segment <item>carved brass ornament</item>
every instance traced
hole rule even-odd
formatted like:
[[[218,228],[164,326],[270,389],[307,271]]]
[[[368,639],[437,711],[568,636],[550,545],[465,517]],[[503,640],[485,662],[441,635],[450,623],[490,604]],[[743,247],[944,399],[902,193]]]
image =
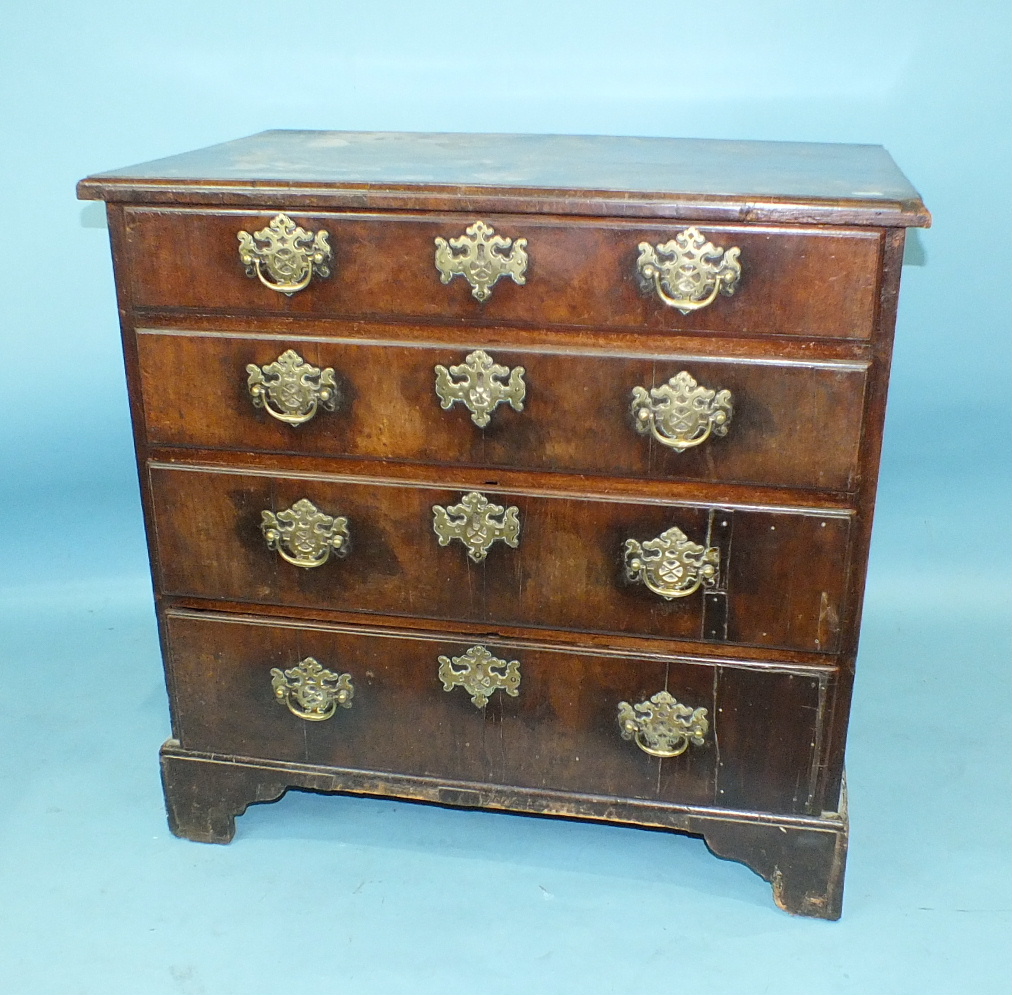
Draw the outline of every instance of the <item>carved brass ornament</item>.
[[[524,367],[509,368],[495,363],[491,356],[481,349],[467,355],[464,363],[447,368],[441,365],[435,366],[435,389],[443,410],[449,410],[455,402],[462,402],[471,413],[471,419],[478,426],[483,428],[489,423],[491,414],[499,404],[506,402],[517,412],[523,411],[525,394]],[[500,382],[508,376],[508,383]]]
[[[466,234],[448,240],[436,236],[435,265],[440,274],[440,280],[445,286],[454,276],[461,275],[471,284],[473,296],[482,303],[490,297],[494,286],[501,277],[508,276],[518,285],[524,285],[528,256],[526,252],[527,238],[519,238],[514,240],[495,234],[494,229],[483,221],[479,220],[466,229]]]
[[[514,549],[519,545],[520,526],[517,506],[505,507],[490,503],[481,493],[472,492],[463,496],[459,504],[446,507],[436,505],[432,508],[434,517],[433,526],[440,546],[446,546],[454,539],[458,539],[468,550],[469,557],[475,562],[482,562],[486,557],[488,550],[495,541],[501,540]]]
[[[301,499],[290,508],[275,514],[267,510],[262,511],[262,521],[261,526],[268,548],[277,551],[284,560],[296,566],[308,569],[322,566],[332,554],[341,557],[346,556],[349,537],[347,517],[334,517],[321,512],[309,499]]]
[[[651,591],[668,600],[692,595],[700,586],[712,587],[716,583],[719,564],[719,549],[712,547],[708,548],[691,541],[678,527],[672,527],[653,540],[641,543],[632,539],[626,540],[624,553],[627,580],[641,582]]]
[[[706,708],[692,708],[680,703],[666,691],[661,691],[646,701],[632,705],[624,701],[618,704],[618,721],[622,738],[626,740],[633,740],[640,749],[652,756],[666,758],[678,756],[685,752],[690,744],[702,746],[709,727]]]
[[[733,295],[741,275],[740,248],[734,247],[724,250],[713,245],[694,227],[689,227],[669,241],[655,246],[645,242],[639,244],[639,256],[637,260],[637,275],[643,293],[655,293],[668,306],[677,308],[683,315],[704,308],[714,301],[719,293],[729,296]]]
[[[456,686],[462,686],[471,696],[471,700],[477,708],[484,708],[492,694],[499,688],[512,697],[517,697],[521,679],[518,661],[507,661],[496,658],[485,646],[475,645],[460,656],[451,658],[442,655],[438,657],[439,667],[438,675],[445,691],[449,692]]]
[[[634,387],[632,393],[632,412],[637,433],[652,435],[658,442],[680,453],[705,442],[711,435],[726,436],[733,413],[731,391],[710,389],[700,385],[687,371],[681,371],[660,387],[648,390],[639,386]]]
[[[328,241],[328,233],[323,230],[312,233],[296,225],[294,221],[284,213],[280,213],[264,228],[251,234],[243,230],[238,232],[239,255],[249,277],[257,277],[265,287],[290,296],[308,286],[314,275],[323,278],[330,276],[329,264],[332,254]]]
[[[289,425],[298,426],[312,419],[320,408],[329,412],[334,411],[338,395],[333,368],[321,369],[306,363],[295,350],[287,350],[274,361],[261,367],[254,364],[247,365],[249,393],[256,408],[263,408],[272,417]]]
[[[277,701],[286,705],[294,715],[307,721],[322,721],[330,718],[338,707],[351,708],[354,691],[350,674],[336,674],[325,668],[312,657],[307,657],[292,668],[284,671],[278,668],[271,668],[272,686]]]

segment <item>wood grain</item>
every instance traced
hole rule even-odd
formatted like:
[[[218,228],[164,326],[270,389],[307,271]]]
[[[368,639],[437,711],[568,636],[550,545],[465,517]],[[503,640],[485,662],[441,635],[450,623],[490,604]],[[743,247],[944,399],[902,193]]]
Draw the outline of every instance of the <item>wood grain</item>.
[[[434,388],[434,367],[461,364],[470,350],[485,347],[480,335],[467,347],[438,344],[438,329],[404,329],[412,337],[367,343],[341,338],[332,342],[283,336],[144,332],[137,335],[140,377],[149,442],[154,445],[417,462],[431,464],[573,471],[596,474],[852,491],[857,483],[857,460],[866,369],[861,363],[781,363],[722,359],[720,341],[711,342],[709,355],[647,354],[619,356],[554,347],[549,335],[540,350],[488,346],[495,361],[510,368],[524,367],[526,392],[521,413],[502,403],[484,428],[476,426],[462,402],[444,411]],[[683,369],[709,389],[731,391],[735,410],[728,434],[679,453],[635,431],[631,411],[632,387],[660,387]],[[269,364],[292,348],[308,363],[335,371],[341,397],[334,413],[319,411],[312,421],[292,428],[253,406],[247,386],[247,364]]]
[[[645,634],[686,639],[703,639],[703,593],[668,601],[624,578],[624,541],[648,541],[675,525],[695,542],[703,543],[709,534],[711,509],[590,500],[488,489],[489,501],[519,508],[521,531],[517,549],[495,542],[482,563],[473,563],[460,540],[441,547],[433,530],[433,506],[457,505],[462,491],[407,485],[401,482],[361,483],[353,479],[314,479],[153,465],[149,471],[161,572],[158,583],[165,594],[379,613],[561,629]],[[722,565],[728,597],[729,637],[733,642],[832,653],[838,646],[849,527],[848,517],[777,512],[734,512],[734,549]],[[348,556],[309,570],[291,565],[267,547],[260,527],[264,509],[277,514],[305,497],[327,515],[348,517],[351,536]]]
[[[516,698],[497,690],[484,708],[477,708],[462,686],[446,692],[438,676],[438,656],[459,656],[477,641],[451,635],[427,636],[395,630],[379,635],[354,628],[170,612],[167,621],[177,705],[175,734],[185,749],[318,765],[547,790],[595,792],[624,797],[790,813],[809,813],[814,791],[810,744],[823,720],[818,698],[819,676],[803,671],[756,671],[743,666],[715,666],[673,658],[659,660],[523,646],[492,639],[477,640],[501,659],[518,661],[522,680]],[[664,689],[692,708],[706,708],[710,727],[702,746],[690,746],[681,757],[654,758],[620,736],[616,712],[620,701],[641,702]],[[335,673],[350,673],[355,691],[351,706],[323,722],[302,721],[273,697],[270,668],[290,669],[309,655]]]
[[[743,276],[733,297],[719,296],[710,307],[685,315],[641,291],[635,278],[639,242],[665,243],[685,226],[492,215],[483,218],[502,236],[527,238],[529,261],[524,285],[500,279],[486,303],[476,301],[465,278],[456,277],[444,287],[434,263],[434,238],[460,236],[475,219],[472,215],[353,215],[298,213],[292,219],[308,230],[327,230],[333,250],[332,275],[287,298],[247,276],[239,258],[237,232],[259,230],[270,222],[275,211],[210,213],[168,209],[126,208],[127,244],[134,302],[137,307],[374,319],[438,318],[443,323],[469,319],[525,325],[634,328],[641,334],[700,330],[726,334],[764,334],[840,339],[868,339],[873,326],[881,237],[877,230],[709,226],[700,229],[718,247],[740,247]]]

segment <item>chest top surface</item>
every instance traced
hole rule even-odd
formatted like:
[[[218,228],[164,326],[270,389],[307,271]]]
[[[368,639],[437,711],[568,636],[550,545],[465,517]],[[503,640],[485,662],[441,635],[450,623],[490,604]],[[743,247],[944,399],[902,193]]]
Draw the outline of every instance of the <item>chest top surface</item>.
[[[142,203],[246,203],[294,196],[325,206],[393,208],[410,203],[421,208],[479,210],[494,209],[662,217],[705,216],[742,220],[909,226],[928,225],[930,218],[919,196],[882,146],[599,136],[300,131],[273,130],[202,149],[88,177],[78,186],[81,198]]]

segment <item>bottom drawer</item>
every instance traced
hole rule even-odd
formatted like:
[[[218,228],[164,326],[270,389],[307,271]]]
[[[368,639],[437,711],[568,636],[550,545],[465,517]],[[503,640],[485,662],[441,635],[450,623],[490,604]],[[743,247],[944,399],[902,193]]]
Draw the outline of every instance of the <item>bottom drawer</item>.
[[[274,620],[169,610],[164,620],[176,736],[184,748],[197,751],[498,785],[770,812],[807,813],[815,798],[829,672],[648,656],[529,643]],[[687,708],[677,708],[662,691]]]

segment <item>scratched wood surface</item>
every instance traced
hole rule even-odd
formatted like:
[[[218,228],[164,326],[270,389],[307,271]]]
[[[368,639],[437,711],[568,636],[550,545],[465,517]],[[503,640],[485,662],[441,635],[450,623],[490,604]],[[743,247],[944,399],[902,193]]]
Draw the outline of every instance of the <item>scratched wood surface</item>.
[[[93,176],[79,183],[78,196],[111,201],[235,203],[251,200],[387,207],[409,204],[428,209],[459,206],[466,210],[510,209],[513,203],[546,212],[645,215],[888,225],[925,225],[930,219],[919,196],[881,146],[563,135],[490,135],[286,131],[269,131],[204,149]]]

